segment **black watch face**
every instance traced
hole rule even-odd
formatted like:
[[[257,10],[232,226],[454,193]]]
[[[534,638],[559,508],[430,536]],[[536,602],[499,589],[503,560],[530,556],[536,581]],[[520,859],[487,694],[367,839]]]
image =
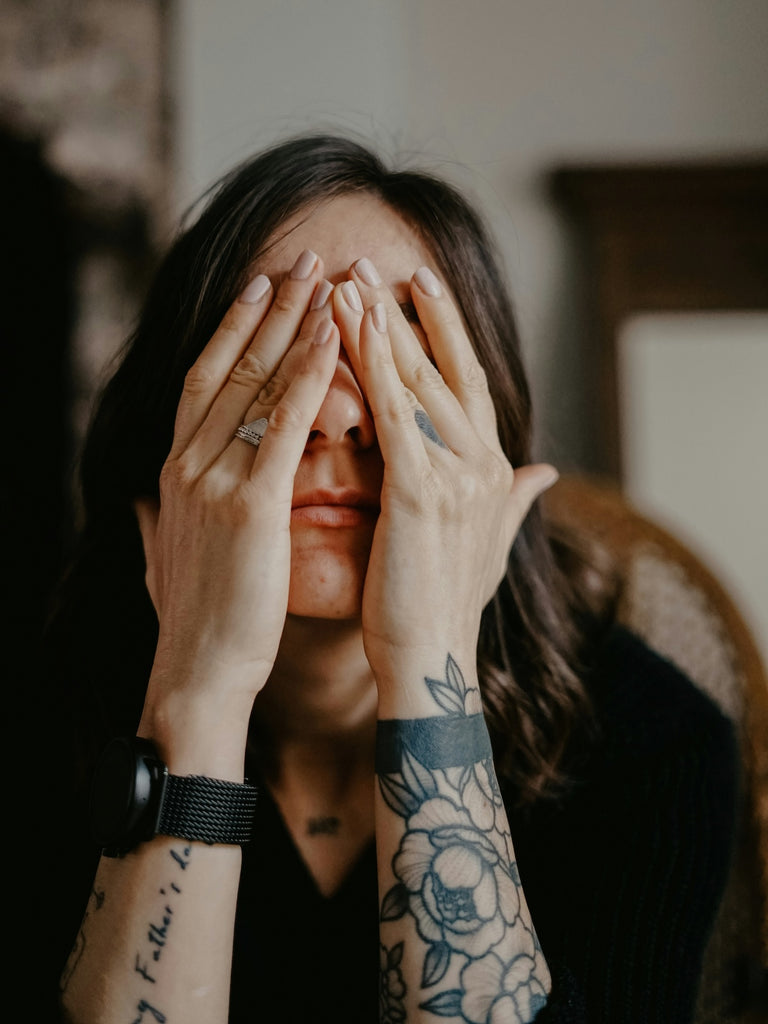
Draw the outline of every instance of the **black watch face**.
[[[91,796],[91,825],[94,838],[101,847],[119,846],[129,849],[148,836],[154,824],[151,813],[154,794],[153,778],[158,776],[156,764],[147,754],[141,741],[115,739],[108,744],[101,756],[94,775]]]

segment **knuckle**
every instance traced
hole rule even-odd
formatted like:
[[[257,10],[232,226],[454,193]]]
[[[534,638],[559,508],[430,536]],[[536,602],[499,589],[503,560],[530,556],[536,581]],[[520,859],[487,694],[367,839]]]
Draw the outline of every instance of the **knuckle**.
[[[292,401],[283,399],[275,408],[270,417],[269,424],[269,430],[276,431],[291,432],[299,428],[303,425],[304,417],[304,413],[301,407],[296,403]]]
[[[283,316],[289,315],[294,313],[296,309],[296,302],[293,290],[287,281],[283,287],[278,290],[272,305],[272,310],[275,314]]]
[[[414,384],[421,389],[428,389],[432,390],[439,389],[443,382],[441,375],[434,365],[424,357],[419,357],[413,360],[410,369],[410,376]]]
[[[483,396],[488,394],[489,388],[487,375],[481,365],[476,360],[470,360],[466,365],[462,367],[461,375],[464,386],[467,391],[476,395]]]
[[[183,392],[189,396],[196,396],[209,391],[215,382],[215,378],[209,365],[204,361],[196,361],[189,369],[184,377]]]
[[[493,489],[499,488],[507,479],[507,474],[505,470],[505,466],[501,459],[492,455],[485,460],[483,471],[484,478],[488,486]]]
[[[417,403],[411,399],[407,393],[404,392],[400,395],[391,397],[386,403],[381,410],[382,414],[397,427],[405,427],[410,425],[413,420],[414,415],[414,411],[417,407]]]
[[[257,397],[257,401],[260,405],[270,407],[275,406],[286,389],[286,384],[280,375],[276,374],[265,383],[259,392]]]
[[[189,453],[183,452],[177,457],[166,461],[161,470],[159,480],[159,486],[161,498],[170,494],[189,490],[196,476]]]
[[[473,504],[477,501],[482,499],[485,488],[482,485],[481,481],[475,473],[466,471],[457,479],[456,488],[461,504]]]
[[[258,385],[268,376],[268,370],[262,357],[256,351],[247,351],[240,359],[231,372],[230,379],[234,383],[250,387]]]

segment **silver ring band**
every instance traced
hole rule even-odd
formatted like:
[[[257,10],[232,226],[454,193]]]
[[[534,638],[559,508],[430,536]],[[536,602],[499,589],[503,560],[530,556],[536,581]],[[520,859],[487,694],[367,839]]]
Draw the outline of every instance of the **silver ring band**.
[[[268,424],[268,420],[262,417],[256,420],[240,426],[236,431],[235,436],[247,442],[257,448],[260,444],[266,431]]]

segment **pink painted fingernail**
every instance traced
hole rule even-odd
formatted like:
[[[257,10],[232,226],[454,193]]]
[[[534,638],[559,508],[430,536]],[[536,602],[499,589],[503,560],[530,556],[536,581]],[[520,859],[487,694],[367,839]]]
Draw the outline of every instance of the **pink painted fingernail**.
[[[354,265],[355,270],[362,280],[367,284],[371,286],[377,286],[382,283],[381,278],[372,262],[366,256],[357,261]]]
[[[439,281],[435,274],[427,267],[423,266],[417,270],[414,275],[414,279],[419,288],[428,295],[434,297],[439,297],[442,293],[442,289]]]
[[[333,285],[328,281],[324,279],[317,284],[310,307],[311,310],[316,310],[322,308],[326,303],[333,290]]]
[[[359,293],[353,281],[346,281],[341,287],[342,294],[347,304],[354,310],[359,313],[363,313],[363,304]]]
[[[240,295],[240,301],[245,303],[254,304],[263,298],[267,293],[271,287],[271,283],[268,277],[262,274],[258,274],[249,283]]]
[[[316,265],[318,257],[312,250],[305,249],[297,259],[290,273],[290,278],[294,280],[306,280],[310,276]]]
[[[320,323],[313,338],[313,344],[318,345],[323,345],[330,341],[333,334],[334,326],[332,321],[328,318],[323,318]]]
[[[386,309],[383,303],[376,303],[372,308],[372,318],[374,326],[379,333],[384,334],[387,329],[387,316]]]

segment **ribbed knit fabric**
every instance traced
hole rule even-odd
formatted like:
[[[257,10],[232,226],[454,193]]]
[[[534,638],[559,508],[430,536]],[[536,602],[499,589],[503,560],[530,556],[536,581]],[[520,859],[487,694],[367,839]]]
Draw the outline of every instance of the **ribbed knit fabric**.
[[[537,1024],[680,1024],[691,1021],[703,951],[725,881],[734,829],[738,785],[737,752],[731,724],[689,681],[624,630],[616,629],[605,645],[590,682],[598,713],[601,734],[580,765],[568,796],[557,803],[541,803],[524,814],[509,814],[522,885],[555,983],[548,1007],[539,1014]],[[377,901],[375,853],[372,844],[332,899],[320,896],[267,793],[260,802],[254,842],[246,849],[237,928],[232,1000],[232,1024],[253,1020],[256,1006],[261,1018],[286,1024],[325,1021],[335,1024],[375,1024],[377,1017]]]
[[[603,731],[568,799],[553,807],[536,807],[529,815],[511,815],[511,826],[521,878],[540,940],[557,980],[549,1008],[539,1016],[540,1023],[582,1021],[622,1024],[678,1024],[692,1019],[703,950],[727,876],[738,802],[738,757],[732,726],[697,688],[627,633],[615,630],[594,673],[593,688]]]

